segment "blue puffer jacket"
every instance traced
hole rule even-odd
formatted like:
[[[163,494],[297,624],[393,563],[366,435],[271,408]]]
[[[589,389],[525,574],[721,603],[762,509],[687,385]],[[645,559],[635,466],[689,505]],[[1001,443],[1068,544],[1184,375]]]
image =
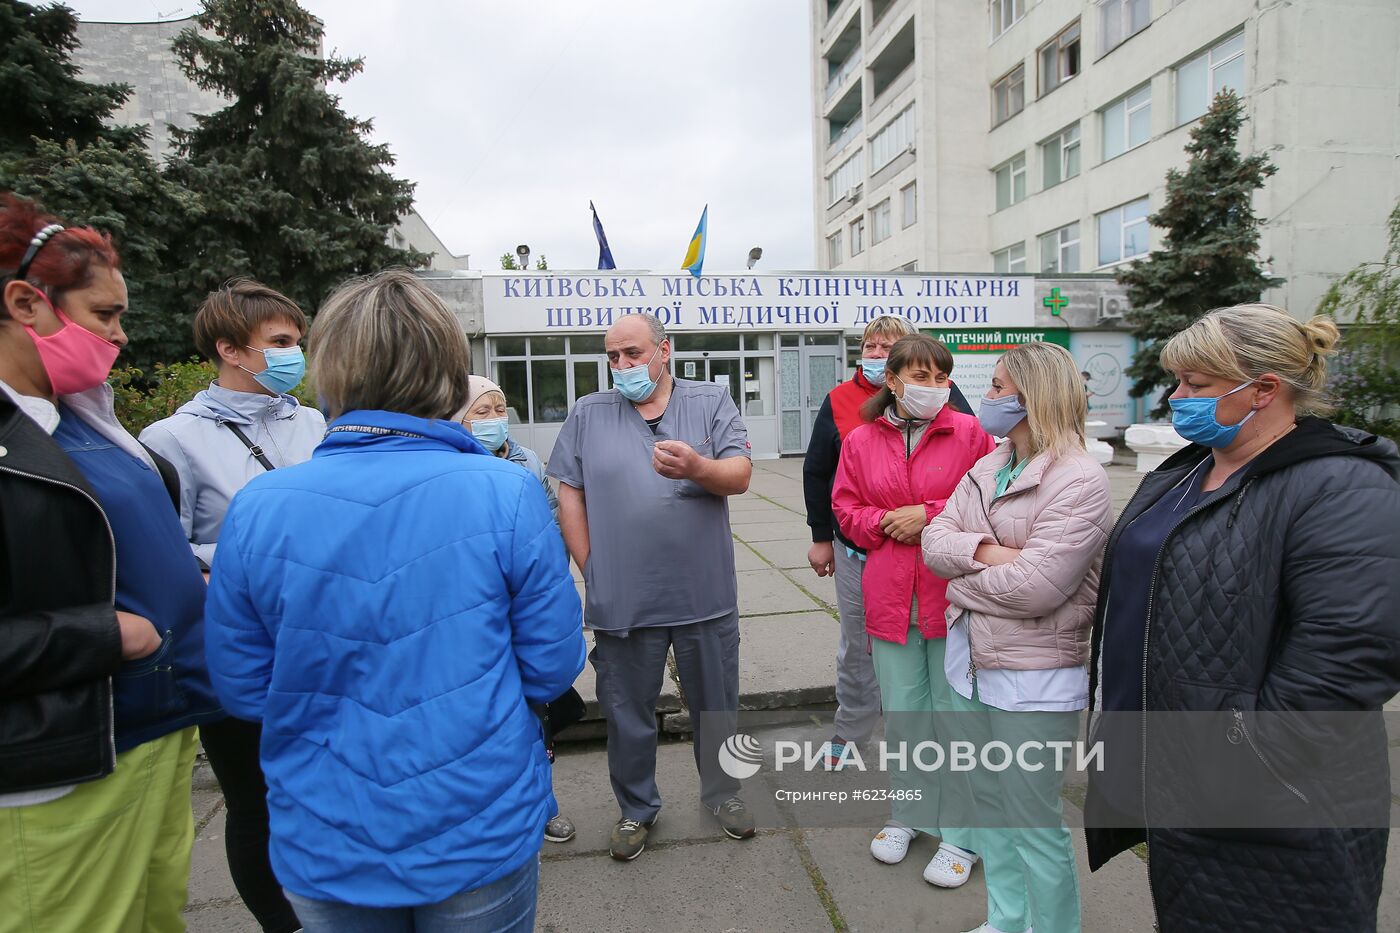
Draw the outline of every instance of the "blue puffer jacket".
[[[380,907],[428,905],[497,880],[536,857],[554,804],[540,724],[526,703],[551,701],[569,687],[585,663],[580,604],[540,483],[517,465],[489,456],[459,424],[379,411],[354,411],[341,415],[309,461],[257,477],[235,496],[222,528],[206,610],[208,658],[216,690],[232,715],[264,722],[261,757],[269,788],[272,868],[286,888],[309,898]]]

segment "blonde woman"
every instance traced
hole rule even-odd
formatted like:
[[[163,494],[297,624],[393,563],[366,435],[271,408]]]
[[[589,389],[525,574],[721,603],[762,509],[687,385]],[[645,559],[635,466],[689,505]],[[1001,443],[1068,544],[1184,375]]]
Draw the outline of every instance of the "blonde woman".
[[[542,829],[555,809],[541,726],[528,704],[549,702],[569,688],[585,662],[580,603],[541,485],[525,471],[489,454],[453,416],[469,402],[470,350],[456,320],[439,298],[408,272],[390,271],[346,284],[323,305],[310,331],[310,350],[318,397],[332,421],[313,459],[257,476],[234,497],[222,526],[207,604],[207,649],[216,689],[231,714],[262,723],[261,756],[267,780],[273,866],[306,932],[487,929],[522,933],[533,929]]]
[[[1326,361],[1340,335],[1330,319],[1301,322],[1277,307],[1253,304],[1213,311],[1166,343],[1160,361],[1180,382],[1171,399],[1174,427],[1191,444],[1146,477],[1109,537],[1093,640],[1094,709],[1147,724],[1146,712],[1219,713],[1221,727],[1193,733],[1220,768],[1205,767],[1203,757],[1162,756],[1157,716],[1124,760],[1130,772],[1122,786],[1111,776],[1118,756],[1108,744],[1109,781],[1092,772],[1086,815],[1091,869],[1146,838],[1151,891],[1161,931],[1375,930],[1389,832],[1385,829],[1274,829],[1256,826],[1249,814],[1380,798],[1384,816],[1390,804],[1383,731],[1345,751],[1379,758],[1378,768],[1350,768],[1339,755],[1323,755],[1323,764],[1297,768],[1259,735],[1260,714],[1349,713],[1364,723],[1400,690],[1400,459],[1392,442],[1323,420]],[[1173,829],[1154,824],[1148,804],[1167,803],[1183,791],[1227,805],[1226,828]]]
[[[1060,820],[1059,794],[1064,775],[1045,743],[1075,739],[1080,711],[1088,705],[1087,659],[1102,547],[1110,525],[1111,499],[1107,475],[1085,450],[1086,403],[1079,372],[1069,352],[1054,344],[1042,343],[1017,347],[1001,357],[978,416],[986,432],[1007,440],[971,468],[939,515],[922,532],[923,557],[930,570],[948,580],[946,669],[958,731],[977,740],[1005,742],[1013,751],[1032,749],[1002,772],[977,772],[972,783],[976,799],[971,812],[984,828],[966,831],[984,860],[989,917],[977,933],[1076,933],[1080,928],[1078,887],[1072,839]]]

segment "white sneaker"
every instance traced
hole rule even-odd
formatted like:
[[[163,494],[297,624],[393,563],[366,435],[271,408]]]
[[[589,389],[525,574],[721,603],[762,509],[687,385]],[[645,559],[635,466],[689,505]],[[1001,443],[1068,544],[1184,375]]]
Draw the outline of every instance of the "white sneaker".
[[[899,864],[907,854],[910,843],[919,831],[896,825],[886,825],[873,839],[870,846],[871,855],[879,861],[889,864]]]
[[[937,851],[926,867],[923,873],[924,880],[936,886],[947,888],[957,888],[966,883],[970,876],[971,870],[978,860],[978,856],[960,848],[946,843],[941,843]]]
[[[1006,931],[1002,931],[994,927],[989,922],[985,922],[973,930],[965,931],[965,933],[1006,933]],[[1028,927],[1023,933],[1033,933],[1033,928]]]

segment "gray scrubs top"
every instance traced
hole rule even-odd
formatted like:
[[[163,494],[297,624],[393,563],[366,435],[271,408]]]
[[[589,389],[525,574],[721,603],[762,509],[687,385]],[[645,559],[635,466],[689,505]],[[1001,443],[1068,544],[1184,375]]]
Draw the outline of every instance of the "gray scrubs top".
[[[737,611],[737,586],[727,498],[713,495],[692,481],[664,479],[651,466],[657,440],[683,440],[704,457],[718,459],[751,455],[746,429],[726,387],[676,378],[671,399],[655,434],[638,412],[615,388],[579,399],[564,424],[548,463],[548,476],[584,491],[591,551],[582,571],[586,587],[585,624],[598,631],[624,632],[633,628],[682,625],[717,618]]]

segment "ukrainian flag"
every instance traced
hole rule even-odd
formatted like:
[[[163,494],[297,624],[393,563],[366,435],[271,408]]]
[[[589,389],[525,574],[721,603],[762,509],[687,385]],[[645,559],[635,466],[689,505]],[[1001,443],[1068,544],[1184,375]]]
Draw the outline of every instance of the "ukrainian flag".
[[[698,225],[689,245],[682,263],[682,268],[687,270],[697,278],[701,276],[707,238],[707,222],[708,204],[703,211]]]

